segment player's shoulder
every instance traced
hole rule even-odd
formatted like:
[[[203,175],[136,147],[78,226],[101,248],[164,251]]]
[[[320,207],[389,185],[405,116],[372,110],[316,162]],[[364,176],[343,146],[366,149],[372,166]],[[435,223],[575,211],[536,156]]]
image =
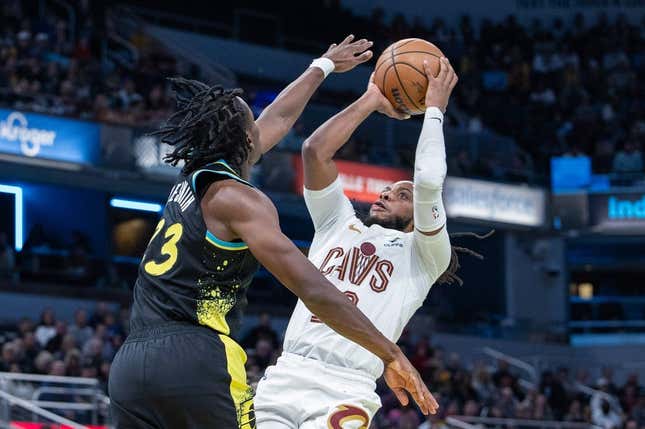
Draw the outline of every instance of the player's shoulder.
[[[202,204],[219,213],[225,212],[236,213],[257,213],[257,211],[270,210],[275,210],[275,207],[269,198],[262,191],[241,182],[231,179],[229,180],[223,180],[212,183],[207,190],[202,200]]]

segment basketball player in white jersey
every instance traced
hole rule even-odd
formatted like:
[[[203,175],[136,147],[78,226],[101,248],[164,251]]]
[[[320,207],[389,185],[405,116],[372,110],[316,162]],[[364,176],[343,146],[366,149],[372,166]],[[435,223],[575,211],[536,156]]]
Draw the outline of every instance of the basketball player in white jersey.
[[[435,281],[449,280],[457,264],[451,264],[451,246],[446,227],[446,217],[441,194],[447,168],[442,123],[449,96],[457,82],[457,76],[447,59],[441,58],[439,76],[433,77],[426,63],[425,70],[429,83],[425,101],[427,108],[416,152],[414,182],[402,181],[386,187],[372,205],[367,220],[359,221],[349,200],[344,194],[333,157],[360,124],[375,110],[402,120],[405,116],[395,111],[373,82],[358,100],[322,125],[303,145],[305,186],[304,197],[315,228],[315,233],[308,257],[327,278],[355,304],[387,338],[396,342],[409,319],[422,304]],[[375,382],[383,373],[384,368],[380,359],[360,346],[342,337],[321,322],[299,301],[290,320],[285,336],[284,351],[275,366],[268,368],[257,389],[255,404],[258,429],[368,428],[372,418],[381,405]],[[402,405],[409,403],[405,391],[393,389]],[[439,407],[433,397],[432,414]]]

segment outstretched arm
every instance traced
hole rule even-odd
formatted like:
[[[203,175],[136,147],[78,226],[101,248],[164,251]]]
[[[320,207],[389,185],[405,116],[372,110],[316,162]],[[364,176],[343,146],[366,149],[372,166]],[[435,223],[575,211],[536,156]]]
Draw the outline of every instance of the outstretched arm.
[[[266,153],[282,139],[292,127],[300,115],[313,94],[324,80],[323,71],[317,67],[310,67],[293,82],[284,89],[270,105],[266,107],[256,122],[260,130],[260,143],[262,147],[262,153]],[[354,36],[350,35],[338,45],[332,44],[323,57],[332,61],[335,67],[334,72],[345,72],[370,59],[373,53],[369,49],[373,42],[362,39],[352,43]]]
[[[213,232],[225,224],[228,231],[244,240],[255,257],[287,287],[301,299],[310,311],[336,332],[360,345],[373,353],[383,360],[386,366],[404,381],[401,386],[411,394],[424,413],[434,412],[437,406],[418,374],[396,345],[386,338],[357,307],[356,307],[320,273],[280,230],[277,211],[269,199],[257,191],[240,184],[234,184],[229,186],[211,185],[201,203],[207,227]],[[401,398],[402,393],[400,389],[394,392]]]
[[[449,62],[446,58],[440,58],[440,70],[437,77],[433,76],[426,62],[424,62],[424,68],[429,82],[425,102],[427,107],[422,130],[417,146],[415,158],[414,189],[414,219],[415,229],[425,235],[436,235],[444,226],[446,222],[446,214],[443,206],[442,195],[443,184],[447,173],[446,156],[443,132],[443,113],[446,109],[451,92],[457,82],[457,76]]]
[[[446,215],[442,199],[443,184],[447,173],[446,156],[443,132],[443,114],[447,106],[450,94],[457,82],[457,76],[446,58],[440,58],[440,72],[435,78],[425,63],[424,68],[429,82],[425,101],[427,106],[423,126],[416,149],[414,181],[414,244],[412,250],[414,271],[432,280],[428,283],[418,282],[424,288],[420,295],[424,297],[431,284],[445,272],[449,265],[451,257],[451,249],[450,240],[445,227]]]
[[[333,159],[335,154],[349,139],[359,125],[375,110],[397,119],[406,119],[410,116],[396,111],[381,93],[376,85],[370,80],[366,92],[358,99],[345,109],[328,120],[321,126],[303,143],[302,156],[304,168],[304,183],[306,189],[316,191],[328,187],[339,175]]]

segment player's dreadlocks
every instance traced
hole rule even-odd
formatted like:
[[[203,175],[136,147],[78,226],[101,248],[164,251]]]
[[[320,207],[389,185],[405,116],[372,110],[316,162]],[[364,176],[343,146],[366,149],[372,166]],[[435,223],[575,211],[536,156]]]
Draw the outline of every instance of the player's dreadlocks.
[[[160,136],[160,141],[174,147],[173,151],[167,154],[164,159],[168,164],[175,165],[182,160],[186,163],[181,171],[186,174],[222,158],[239,173],[242,165],[247,159],[250,149],[247,135],[245,131],[245,110],[236,98],[242,94],[242,89],[225,89],[221,86],[217,85],[211,87],[199,81],[180,78],[170,78],[170,82],[176,94],[177,110],[167,121],[165,126],[151,134]]]
[[[436,280],[437,283],[452,284],[456,282],[461,286],[463,284],[463,280],[456,274],[460,267],[459,258],[459,253],[462,253],[470,255],[479,259],[484,259],[483,255],[468,248],[451,245],[451,257],[449,265],[445,272]],[[472,232],[453,233],[449,234],[451,241],[453,238],[466,237],[473,237],[481,240],[489,237],[496,231],[492,230],[482,236]]]

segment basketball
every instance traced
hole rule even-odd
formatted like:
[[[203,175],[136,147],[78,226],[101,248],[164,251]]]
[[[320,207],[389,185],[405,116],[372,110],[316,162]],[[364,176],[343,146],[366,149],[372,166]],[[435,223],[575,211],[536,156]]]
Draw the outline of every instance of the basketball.
[[[440,49],[430,42],[417,38],[410,38],[398,41],[386,48],[377,61],[374,78],[376,84],[382,92],[396,109],[412,115],[422,114],[425,110],[425,97],[428,82],[424,72],[423,61],[427,61],[434,76],[438,74],[440,67],[439,59],[444,56]]]

